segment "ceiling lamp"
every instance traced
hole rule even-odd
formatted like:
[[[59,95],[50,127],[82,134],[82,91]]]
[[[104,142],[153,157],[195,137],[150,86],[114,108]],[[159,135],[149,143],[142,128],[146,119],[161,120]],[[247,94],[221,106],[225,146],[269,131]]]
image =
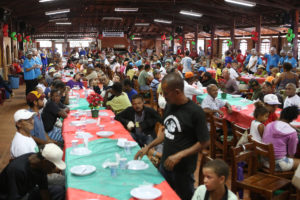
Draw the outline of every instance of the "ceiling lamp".
[[[73,23],[69,22],[56,22],[56,25],[71,25]]]
[[[256,3],[254,2],[243,0],[225,0],[225,2],[236,4],[244,6],[252,7],[256,6]]]
[[[115,8],[115,12],[137,12],[138,10],[138,8]]]
[[[70,12],[70,9],[59,9],[61,10],[57,10],[45,12],[45,15],[52,15],[66,13]]]
[[[149,26],[151,24],[149,23],[135,23],[135,26]]]
[[[55,0],[39,0],[40,3],[49,2],[53,1]]]
[[[103,16],[102,21],[105,20],[118,20],[122,21],[124,19],[120,17],[104,17]]]
[[[180,14],[192,16],[197,17],[202,17],[203,15],[203,14],[196,12],[182,10],[181,9]]]
[[[154,22],[163,23],[167,24],[171,24],[172,22],[172,21],[160,19],[154,19]]]

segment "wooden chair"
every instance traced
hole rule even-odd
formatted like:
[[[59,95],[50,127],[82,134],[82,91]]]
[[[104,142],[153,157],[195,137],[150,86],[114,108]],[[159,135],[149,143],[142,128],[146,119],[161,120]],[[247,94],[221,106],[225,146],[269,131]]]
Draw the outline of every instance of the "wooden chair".
[[[228,139],[228,132],[227,121],[224,119],[213,115],[213,126],[211,126],[212,131],[211,129],[210,146],[210,153],[211,157],[215,159],[216,157],[216,153],[217,149],[221,150],[223,160],[226,160],[228,157],[229,146],[232,146],[233,144],[233,138],[230,142]],[[221,138],[217,130],[222,130],[223,136],[223,141],[221,141]]]
[[[254,143],[248,143],[238,147],[232,148],[233,160],[232,175],[232,179],[231,190],[235,193],[240,189],[244,189],[249,190],[251,195],[259,195],[263,197],[268,200],[275,199],[288,199],[289,195],[289,191],[285,191],[280,194],[275,196],[274,193],[275,191],[284,189],[289,187],[291,182],[289,180],[271,175],[263,173],[256,172],[256,168],[254,163],[257,158],[255,152],[255,147]],[[248,169],[248,176],[242,180],[237,180],[238,170],[238,164],[241,162],[246,162]],[[253,199],[261,199],[261,197],[250,198]]]
[[[232,130],[234,139],[234,145],[235,147],[237,143],[245,132],[246,131],[247,131],[249,135],[250,131],[250,129],[244,128],[239,126],[235,123],[231,123]],[[251,137],[252,136],[248,135],[248,141],[251,141]]]
[[[208,162],[214,160],[210,157],[209,157],[208,153],[204,151],[201,151],[203,152],[198,154],[203,154],[200,156],[202,156],[201,158],[199,172],[198,181],[198,185],[202,185],[204,181],[203,170],[204,165]]]
[[[252,142],[254,143],[255,147],[255,152],[258,157],[268,160],[269,166],[269,167],[264,166],[261,161],[261,159],[257,159],[255,164],[256,164],[258,169],[260,169],[264,172],[272,175],[281,177],[285,178],[290,179],[292,178],[294,174],[294,170],[287,171],[281,172],[283,171],[275,171],[275,158],[273,144],[264,144],[254,140]]]

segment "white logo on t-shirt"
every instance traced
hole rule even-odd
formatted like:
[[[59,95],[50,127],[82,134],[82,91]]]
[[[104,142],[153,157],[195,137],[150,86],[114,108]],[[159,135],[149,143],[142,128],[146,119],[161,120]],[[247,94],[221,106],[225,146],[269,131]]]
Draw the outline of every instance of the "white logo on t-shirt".
[[[174,140],[174,134],[176,131],[177,129],[177,132],[181,132],[182,131],[179,121],[176,116],[172,115],[170,115],[164,120],[164,124],[166,128],[165,129],[165,135],[168,139],[173,140]]]

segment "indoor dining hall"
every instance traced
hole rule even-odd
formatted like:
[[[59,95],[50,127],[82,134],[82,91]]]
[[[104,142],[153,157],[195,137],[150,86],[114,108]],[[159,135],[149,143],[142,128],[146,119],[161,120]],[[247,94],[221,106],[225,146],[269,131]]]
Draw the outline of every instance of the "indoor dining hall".
[[[288,200],[300,200],[300,34],[300,0],[83,0],[0,0],[0,200]]]

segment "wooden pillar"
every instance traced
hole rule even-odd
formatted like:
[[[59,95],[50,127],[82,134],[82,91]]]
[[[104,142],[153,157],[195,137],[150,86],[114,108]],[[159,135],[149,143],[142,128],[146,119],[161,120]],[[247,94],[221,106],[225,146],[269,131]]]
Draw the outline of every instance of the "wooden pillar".
[[[211,41],[211,54],[210,59],[212,59],[214,55],[213,56],[214,52],[214,44],[215,30],[215,25],[212,25],[211,28],[211,39],[210,37]]]
[[[195,38],[194,36],[195,43],[195,47],[197,55],[198,53],[198,36],[199,28],[197,23],[195,31]]]
[[[216,56],[219,57],[220,57],[220,39],[218,35],[217,38],[217,47],[216,45],[217,52]]]
[[[278,46],[277,52],[280,52],[282,48],[282,41],[281,34],[279,31],[278,35],[278,39],[277,48]]]
[[[258,32],[258,40],[256,44],[256,49],[259,53],[260,52],[261,38],[261,25],[262,17],[260,14],[257,18],[256,25],[256,32]]]
[[[295,59],[298,60],[298,34],[299,18],[299,11],[297,10],[293,10],[292,13],[292,17],[293,21],[292,19],[293,27],[293,33],[295,34],[295,38],[293,40],[293,54]]]
[[[235,38],[235,18],[234,20],[233,18],[231,27],[230,32],[230,36],[232,43],[232,48],[235,49],[236,49]]]
[[[174,52],[175,38],[175,24],[172,28],[172,34],[173,40],[171,42],[171,48],[173,53],[177,53],[176,50]]]
[[[185,47],[186,43],[185,45],[186,40],[185,42],[185,35],[183,31],[182,39],[183,37],[182,41],[181,52],[184,54]]]

